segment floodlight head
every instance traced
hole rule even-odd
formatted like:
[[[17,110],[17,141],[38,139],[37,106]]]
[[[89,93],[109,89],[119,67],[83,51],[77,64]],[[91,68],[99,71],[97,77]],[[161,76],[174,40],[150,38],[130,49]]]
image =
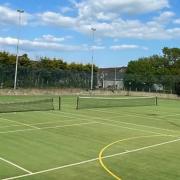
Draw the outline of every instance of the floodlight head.
[[[24,10],[19,10],[18,8],[17,12],[22,13],[24,13]]]
[[[96,29],[95,28],[91,28],[92,31],[96,31]]]

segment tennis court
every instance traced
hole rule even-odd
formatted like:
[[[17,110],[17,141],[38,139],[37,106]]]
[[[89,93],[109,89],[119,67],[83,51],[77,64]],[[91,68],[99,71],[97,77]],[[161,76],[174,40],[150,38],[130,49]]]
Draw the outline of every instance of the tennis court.
[[[153,105],[129,106],[126,100],[126,106],[116,107],[88,108],[87,103],[85,108],[76,109],[77,103],[77,97],[73,96],[63,96],[61,99],[61,110],[58,110],[59,104],[59,97],[52,97],[55,110],[43,111],[16,112],[0,113],[0,179],[6,179],[59,180],[70,180],[74,179],[83,180],[93,180],[91,179],[104,180],[118,179],[127,180],[145,180],[149,179],[158,180],[180,180],[179,162],[180,156],[180,101],[176,100],[168,100],[158,99],[158,106]],[[25,96],[0,96],[0,102],[5,103],[10,101],[19,102],[34,100],[35,97]],[[40,96],[35,99],[44,99],[48,97]],[[89,102],[87,98],[85,102]],[[128,103],[131,104],[131,99]]]

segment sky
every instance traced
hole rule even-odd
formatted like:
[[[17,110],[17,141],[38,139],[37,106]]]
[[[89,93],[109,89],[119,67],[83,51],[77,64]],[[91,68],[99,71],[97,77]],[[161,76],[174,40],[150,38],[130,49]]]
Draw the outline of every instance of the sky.
[[[171,48],[176,47],[180,48],[180,0],[44,0],[0,0],[0,51],[7,51],[16,54],[16,47],[18,38],[20,39],[19,46],[20,55],[26,53],[33,59],[36,60],[43,56],[53,58],[60,58],[69,63],[73,62],[80,63],[91,63],[93,55],[94,63],[100,67],[115,67],[126,66],[129,61],[144,57],[150,56],[156,54],[161,55],[163,46]],[[21,20],[19,25],[19,14],[16,9],[25,10],[21,15]],[[97,31],[92,31],[93,27]]]

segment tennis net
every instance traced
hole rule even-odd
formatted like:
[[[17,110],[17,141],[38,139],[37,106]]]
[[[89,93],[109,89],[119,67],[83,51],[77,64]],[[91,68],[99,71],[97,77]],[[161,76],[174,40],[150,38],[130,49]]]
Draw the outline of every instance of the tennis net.
[[[91,108],[98,108],[115,107],[122,107],[139,106],[150,106],[157,105],[157,97],[138,97],[124,98],[120,98],[102,97],[77,97],[77,105],[76,109]]]
[[[11,102],[5,103],[7,102],[0,103],[0,113],[15,112],[32,111],[41,111],[54,110],[53,99],[54,98],[50,98],[48,99],[44,99],[31,101],[21,102]]]

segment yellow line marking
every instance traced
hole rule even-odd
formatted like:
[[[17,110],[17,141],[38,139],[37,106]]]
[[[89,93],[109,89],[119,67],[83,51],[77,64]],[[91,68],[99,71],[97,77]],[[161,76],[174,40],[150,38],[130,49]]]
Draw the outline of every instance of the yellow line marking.
[[[170,135],[152,135],[148,136],[139,136],[128,138],[118,140],[109,144],[103,148],[101,150],[98,157],[100,164],[106,172],[107,172],[116,179],[118,180],[122,180],[122,178],[118,176],[109,169],[104,163],[102,159],[104,158],[103,155],[104,151],[110,147],[111,146],[120,142],[131,140],[135,139],[144,138],[152,137],[163,136],[172,136]]]
[[[56,170],[65,169],[63,168],[68,168],[81,165],[84,164],[96,161],[100,158],[96,157],[98,158],[95,158],[83,161],[70,164],[62,165],[64,166],[59,166],[54,168],[38,171],[34,172],[30,174],[26,174],[12,177],[1,179],[4,180],[11,180],[23,178],[23,177],[34,176],[38,174],[41,174],[54,171]],[[164,142],[157,144],[152,145],[143,147],[136,149],[131,150],[126,152],[126,151],[119,153],[113,154],[106,156],[103,157],[103,159],[111,158],[112,157],[119,156],[125,154],[127,154],[140,151],[143,150],[156,147],[172,143],[180,141],[180,137],[177,139],[173,140]],[[177,136],[172,136],[175,137]]]

